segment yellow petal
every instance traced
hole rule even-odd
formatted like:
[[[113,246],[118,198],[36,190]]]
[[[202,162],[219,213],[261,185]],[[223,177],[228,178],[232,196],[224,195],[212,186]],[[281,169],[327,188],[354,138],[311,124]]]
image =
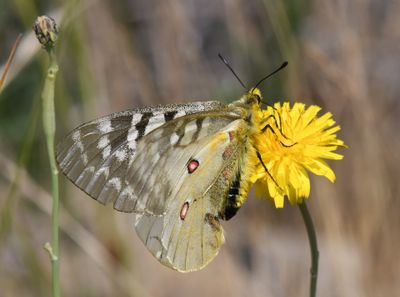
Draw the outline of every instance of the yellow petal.
[[[274,201],[276,209],[277,208],[283,208],[284,206],[284,197],[281,195],[274,197]]]
[[[303,113],[302,118],[302,122],[304,126],[308,125],[316,116],[321,109],[319,106],[313,105],[312,105]],[[297,105],[296,103],[295,106]]]
[[[336,177],[333,171],[328,164],[324,161],[320,159],[315,159],[310,163],[308,164],[304,164],[306,168],[312,172],[313,173],[320,176],[324,176],[329,180],[332,182],[334,182]]]

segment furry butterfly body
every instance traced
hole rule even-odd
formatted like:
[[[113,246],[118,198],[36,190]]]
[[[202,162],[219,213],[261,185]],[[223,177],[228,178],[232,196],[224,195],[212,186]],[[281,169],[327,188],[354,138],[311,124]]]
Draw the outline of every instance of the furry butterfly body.
[[[250,177],[257,165],[257,150],[252,137],[260,132],[258,113],[260,109],[261,95],[259,89],[252,89],[240,99],[227,105],[214,101],[143,108],[113,114],[84,124],[73,130],[58,146],[57,161],[62,172],[77,186],[93,198],[104,204],[113,203],[115,209],[124,212],[131,212],[136,214],[135,228],[140,238],[152,254],[163,264],[179,271],[186,272],[201,269],[216,256],[224,240],[223,230],[219,220],[228,220],[235,215],[246,199],[250,186]]]

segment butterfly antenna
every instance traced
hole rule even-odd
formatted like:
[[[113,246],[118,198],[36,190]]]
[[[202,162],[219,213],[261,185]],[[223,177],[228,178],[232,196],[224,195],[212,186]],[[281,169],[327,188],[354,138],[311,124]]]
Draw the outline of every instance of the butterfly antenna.
[[[278,69],[274,70],[274,71],[263,78],[256,84],[254,88],[256,88],[265,80],[270,77],[284,68],[288,65],[288,63],[286,60]]]
[[[233,74],[242,86],[242,87],[246,89],[247,87],[245,85],[238,76],[230,65],[228,61],[219,53],[218,55],[219,57],[222,61],[228,68]]]

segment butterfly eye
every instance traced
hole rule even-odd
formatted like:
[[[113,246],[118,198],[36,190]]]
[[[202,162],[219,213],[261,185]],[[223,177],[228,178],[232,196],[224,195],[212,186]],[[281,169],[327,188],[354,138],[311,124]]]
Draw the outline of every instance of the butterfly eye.
[[[247,98],[246,103],[247,104],[251,106],[252,105],[256,104],[260,104],[261,100],[261,98],[259,94],[255,93],[251,93]]]
[[[187,167],[189,175],[190,174],[194,172],[197,168],[199,165],[199,161],[195,160],[196,159],[192,159],[188,162]]]

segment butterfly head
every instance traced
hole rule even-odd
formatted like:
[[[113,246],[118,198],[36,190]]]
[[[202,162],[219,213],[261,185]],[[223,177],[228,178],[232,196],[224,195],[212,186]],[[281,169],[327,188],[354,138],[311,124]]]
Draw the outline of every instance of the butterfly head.
[[[262,99],[261,91],[257,88],[252,88],[241,98],[240,103],[246,106],[253,106],[257,107],[261,105]]]
[[[262,97],[261,92],[258,86],[267,79],[284,68],[289,64],[286,60],[279,68],[275,70],[271,73],[264,77],[252,88],[240,99],[241,103],[254,108],[255,107],[260,107],[261,103],[266,103],[262,101]]]

